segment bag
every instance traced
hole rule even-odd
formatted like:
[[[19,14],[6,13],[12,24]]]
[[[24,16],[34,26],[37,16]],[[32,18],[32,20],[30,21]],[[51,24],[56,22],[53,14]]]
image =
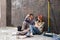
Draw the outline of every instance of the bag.
[[[17,26],[17,30],[20,31],[21,31],[22,26]]]

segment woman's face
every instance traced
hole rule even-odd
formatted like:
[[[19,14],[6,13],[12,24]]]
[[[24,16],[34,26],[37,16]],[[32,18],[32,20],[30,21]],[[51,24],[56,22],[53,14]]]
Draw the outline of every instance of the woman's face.
[[[38,16],[38,21],[42,22],[42,18],[41,20]]]

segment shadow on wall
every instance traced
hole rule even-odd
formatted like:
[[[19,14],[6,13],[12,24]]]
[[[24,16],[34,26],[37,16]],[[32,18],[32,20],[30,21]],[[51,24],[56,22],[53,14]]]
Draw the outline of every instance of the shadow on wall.
[[[54,33],[59,34],[60,33],[57,25],[55,22],[55,20],[50,17],[50,24],[49,28],[51,33]],[[48,21],[47,16],[46,18],[44,15],[43,20],[45,23],[43,30],[43,31],[48,32]]]

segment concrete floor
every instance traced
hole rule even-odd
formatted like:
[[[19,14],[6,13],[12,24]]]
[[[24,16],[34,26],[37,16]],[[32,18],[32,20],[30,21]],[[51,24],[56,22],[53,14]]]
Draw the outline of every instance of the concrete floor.
[[[14,35],[17,33],[17,28],[15,27],[8,27],[6,28],[0,28],[0,40],[52,40],[54,38],[44,36],[42,35],[34,35],[34,37],[26,38],[21,38],[21,36]]]

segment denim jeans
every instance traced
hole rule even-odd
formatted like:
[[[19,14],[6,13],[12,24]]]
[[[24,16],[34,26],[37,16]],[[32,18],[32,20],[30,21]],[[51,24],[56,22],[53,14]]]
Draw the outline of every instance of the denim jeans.
[[[34,26],[35,25],[30,25],[29,28],[30,26],[30,31],[26,33],[28,34],[25,35],[30,35],[30,33],[35,34],[33,35],[37,34],[41,34],[40,33],[39,29]]]
[[[40,32],[38,28],[33,25],[30,25],[30,32],[32,32],[34,34],[40,34]]]
[[[60,40],[60,36],[57,36],[55,33],[53,36],[53,40]]]

